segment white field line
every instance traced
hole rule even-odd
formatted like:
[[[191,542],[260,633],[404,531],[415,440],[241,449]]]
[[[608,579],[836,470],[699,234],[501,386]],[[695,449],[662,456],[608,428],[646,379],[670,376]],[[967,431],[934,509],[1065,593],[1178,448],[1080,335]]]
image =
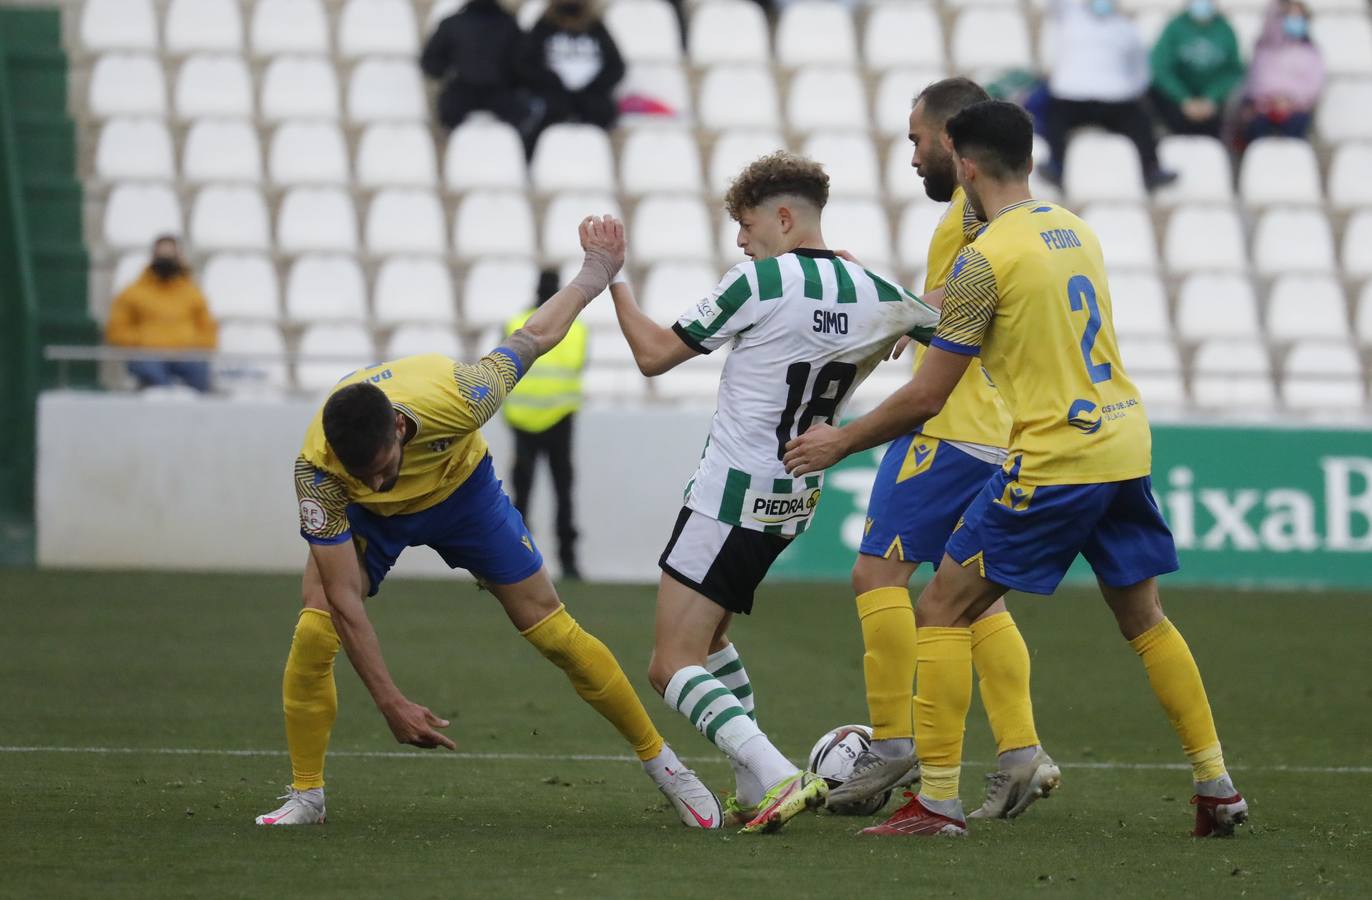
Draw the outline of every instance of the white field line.
[[[388,758],[448,760],[535,761],[559,763],[580,762],[637,762],[636,758],[624,755],[584,754],[547,754],[527,753],[415,751],[358,751],[336,750],[328,752],[331,758]],[[0,746],[0,754],[47,754],[211,756],[261,758],[286,757],[286,751],[259,749],[97,747],[45,746]],[[1289,773],[1327,775],[1372,774],[1372,765],[1316,766],[1282,765],[1237,766],[1235,772]],[[1059,766],[1068,769],[1130,770],[1189,770],[1189,764],[1088,761],[1060,762]],[[723,764],[727,761],[722,756],[682,758],[690,764]],[[992,768],[992,762],[968,761],[964,765],[974,768]]]

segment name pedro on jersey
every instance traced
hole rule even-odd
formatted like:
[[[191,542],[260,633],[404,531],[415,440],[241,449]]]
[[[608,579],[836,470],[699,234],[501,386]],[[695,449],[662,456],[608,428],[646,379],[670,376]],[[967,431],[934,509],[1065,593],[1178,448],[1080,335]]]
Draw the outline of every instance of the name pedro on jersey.
[[[793,520],[807,518],[812,515],[818,503],[821,489],[815,488],[798,494],[784,493],[765,493],[749,490],[745,497],[745,507],[751,519],[763,524],[780,524]]]

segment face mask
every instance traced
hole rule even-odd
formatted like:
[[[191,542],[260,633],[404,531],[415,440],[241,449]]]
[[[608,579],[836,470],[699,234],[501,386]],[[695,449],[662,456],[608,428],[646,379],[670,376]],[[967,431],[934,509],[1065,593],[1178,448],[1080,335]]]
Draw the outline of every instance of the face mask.
[[[1209,22],[1215,15],[1215,6],[1213,0],[1192,0],[1188,7],[1189,15],[1194,19],[1201,22]]]
[[[155,257],[151,264],[151,269],[157,277],[163,280],[169,280],[180,274],[181,270],[180,264],[175,258],[163,257]]]
[[[1297,14],[1288,14],[1283,19],[1283,31],[1289,37],[1295,39],[1305,39],[1308,34],[1308,24],[1307,20],[1303,15]]]
[[[1091,5],[1092,12],[1098,16],[1103,17],[1107,17],[1113,14],[1115,10],[1115,5],[1114,0],[1092,0]]]

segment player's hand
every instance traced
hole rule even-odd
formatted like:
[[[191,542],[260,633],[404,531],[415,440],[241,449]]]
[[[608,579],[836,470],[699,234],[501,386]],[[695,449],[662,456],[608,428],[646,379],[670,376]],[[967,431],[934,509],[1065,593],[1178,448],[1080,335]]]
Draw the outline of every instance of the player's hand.
[[[900,357],[913,340],[909,335],[902,335],[894,344],[887,358],[889,360],[894,360]]]
[[[393,734],[398,742],[424,748],[443,747],[450,750],[456,750],[455,742],[435,729],[448,727],[450,722],[437,716],[427,708],[403,699],[394,705],[381,710]]]
[[[618,272],[624,264],[626,252],[625,230],[622,222],[612,215],[590,216],[583,220],[579,228],[580,243],[587,256],[604,255],[611,267],[611,276]]]
[[[846,435],[843,430],[825,423],[816,423],[805,432],[787,443],[783,461],[785,468],[794,478],[826,469],[848,455]]]
[[[834,251],[835,255],[847,261],[859,266],[864,266],[851,252],[841,249]]]

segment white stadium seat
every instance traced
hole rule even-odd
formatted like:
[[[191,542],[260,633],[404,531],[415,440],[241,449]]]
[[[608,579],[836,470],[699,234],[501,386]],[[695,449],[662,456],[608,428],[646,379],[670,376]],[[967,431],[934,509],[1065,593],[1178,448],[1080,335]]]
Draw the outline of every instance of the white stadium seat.
[[[317,118],[335,118],[339,117],[338,86],[333,66],[326,59],[314,57],[281,56],[271,61],[265,72],[262,83],[260,105],[262,116],[270,121]]]
[[[1137,151],[1132,143],[1121,135],[1087,130],[1075,132],[1070,142],[1063,163],[1064,175],[1064,190],[1073,203],[1106,200],[1141,202],[1146,198]]]
[[[721,265],[726,268],[747,260],[736,243],[739,232],[739,224],[730,218],[726,211],[719,216],[719,229],[717,233],[717,252]]]
[[[905,202],[927,198],[922,179],[918,175],[912,164],[914,149],[907,137],[903,136],[892,140],[887,150],[884,181],[885,196],[888,200]]]
[[[1242,227],[1235,211],[1227,207],[1192,206],[1181,208],[1174,212],[1167,226],[1164,249],[1164,258],[1169,269],[1176,273],[1210,270],[1239,271],[1247,266]]]
[[[1181,360],[1175,343],[1171,339],[1130,337],[1126,335],[1119,335],[1119,345],[1121,358],[1131,379],[1142,377],[1177,377],[1181,371]]]
[[[89,50],[154,50],[157,46],[156,18],[151,0],[87,0],[82,9],[79,29],[81,42]]]
[[[223,253],[211,257],[200,272],[200,281],[211,310],[216,318],[278,319],[281,314],[277,274],[271,262],[265,255],[257,254]]]
[[[1257,223],[1253,238],[1252,258],[1259,273],[1269,275],[1295,271],[1308,272],[1328,272],[1334,269],[1334,244],[1328,221],[1321,211],[1308,209],[1274,208],[1264,213]]]
[[[1345,226],[1342,248],[1342,261],[1344,273],[1349,277],[1360,278],[1372,276],[1372,210],[1364,210],[1356,213]]]
[[[371,55],[390,55],[414,57],[419,53],[417,25],[414,16],[414,3],[409,0],[348,0],[342,11],[338,27],[338,50],[343,57],[353,58]]]
[[[385,260],[378,272],[372,301],[377,323],[417,322],[438,323],[454,323],[456,318],[456,307],[450,273],[440,257],[393,257]]]
[[[850,129],[864,132],[870,127],[867,102],[862,81],[856,69],[843,67],[807,67],[798,71],[791,80],[787,101],[787,121],[792,130],[803,132]]]
[[[1120,270],[1153,270],[1158,266],[1157,244],[1151,219],[1145,207],[1131,204],[1095,204],[1082,211],[1082,218],[1089,223],[1099,239],[1107,269],[1111,273]]]
[[[620,178],[624,193],[635,196],[656,192],[700,193],[703,189],[702,165],[695,137],[691,130],[675,128],[653,128],[634,131],[625,139],[621,155]]]
[[[1239,182],[1240,195],[1245,203],[1256,206],[1284,203],[1293,204],[1319,203],[1322,198],[1319,170],[1314,150],[1308,142],[1302,139],[1273,137],[1256,140],[1247,148],[1241,164]]]
[[[454,248],[459,258],[470,259],[492,256],[513,256],[532,257],[536,253],[533,215],[527,198],[521,193],[497,192],[471,192],[464,197],[455,214],[455,222],[453,230]]]
[[[594,297],[577,319],[593,332],[598,331],[610,332],[617,329],[617,319],[613,302],[607,290]],[[569,283],[575,278],[581,267],[581,260],[568,260],[560,266],[558,274],[558,283],[564,285]]]
[[[406,325],[396,329],[389,338],[385,354],[385,359],[397,359],[407,356],[437,353],[454,360],[463,357],[462,349],[456,333],[449,327],[436,328],[432,325]]]
[[[172,0],[166,16],[164,40],[167,51],[174,54],[209,51],[230,52],[241,52],[243,41],[243,25],[238,0]]]
[[[670,110],[670,115],[659,112],[639,112],[621,107],[620,125],[626,127],[660,124],[666,122],[687,121],[692,118],[692,107],[690,88],[685,71],[677,63],[636,63],[629,66],[625,77],[616,90],[616,95],[622,105],[627,98],[634,97],[649,100]]]
[[[1329,176],[1330,193],[1329,200],[1336,209],[1351,209],[1361,207],[1372,207],[1372,142],[1342,144],[1335,149]]]
[[[1199,406],[1227,411],[1267,409],[1275,405],[1276,400],[1271,377],[1271,363],[1266,351],[1259,342],[1242,340],[1212,340],[1198,347],[1193,363],[1192,397]]]
[[[471,328],[503,327],[506,321],[518,311],[531,307],[535,301],[540,272],[532,263],[524,260],[481,260],[467,271],[462,293],[463,320]]]
[[[273,135],[269,152],[268,169],[272,182],[281,185],[306,184],[346,184],[349,180],[348,160],[343,134],[337,125],[331,122],[288,122],[279,126]]]
[[[640,201],[632,220],[630,242],[635,262],[641,265],[670,260],[681,261],[710,261],[713,256],[709,216],[703,203],[699,199],[669,196],[649,196]]]
[[[417,123],[400,124],[376,124],[368,127],[360,139],[357,150],[357,184],[362,187],[393,186],[416,187],[432,187],[436,185],[437,169],[434,145],[428,128]]]
[[[89,88],[88,107],[94,116],[146,115],[164,116],[167,108],[166,85],[161,65],[151,56],[127,54],[109,54],[99,57],[92,69]]]
[[[1162,283],[1154,273],[1111,273],[1109,280],[1109,290],[1114,328],[1120,339],[1165,337],[1171,332],[1167,305],[1167,296]]]
[[[372,199],[366,220],[365,241],[367,249],[374,254],[439,254],[445,252],[447,245],[443,212],[435,193],[429,190],[396,188],[379,191]]]
[[[1198,274],[1187,277],[1180,290],[1177,305],[1177,326],[1179,335],[1185,340],[1196,341],[1212,338],[1255,338],[1259,335],[1258,306],[1251,283],[1246,277],[1233,274]]]
[[[324,54],[329,51],[328,24],[322,0],[258,0],[254,5],[250,31],[253,51],[259,55],[273,55],[287,53]]]
[[[176,168],[172,153],[171,137],[164,123],[157,119],[121,119],[108,120],[101,130],[95,156],[95,174],[103,179],[144,179],[165,180],[174,176]]]
[[[559,124],[547,128],[540,137],[530,165],[530,174],[535,190],[544,193],[553,193],[566,190],[609,191],[615,188],[613,152],[606,132],[597,126],[582,124]]]
[[[246,120],[198,119],[191,125],[184,145],[182,161],[182,178],[193,183],[220,181],[238,181],[259,182],[262,178],[262,155],[256,129]]]
[[[466,4],[468,0],[435,0],[427,13],[424,31],[425,34],[431,33],[440,22],[459,11]]]
[[[669,325],[694,304],[708,296],[719,280],[720,274],[714,266],[699,262],[664,262],[654,266],[649,270],[638,297],[645,314],[661,325]]]
[[[317,324],[308,328],[302,334],[298,350],[299,358],[296,367],[296,381],[301,388],[308,391],[326,391],[349,373],[373,364],[378,361],[375,344],[369,331],[359,324]]]
[[[163,234],[180,234],[182,230],[182,212],[175,193],[168,185],[132,184],[119,184],[112,189],[107,199],[104,216],[103,233],[105,243],[114,248],[150,247],[154,238]]]
[[[945,64],[945,49],[944,36],[938,15],[933,6],[920,3],[884,3],[873,7],[867,16],[863,45],[863,62],[870,69],[887,69],[915,64],[922,66],[942,68]]]
[[[776,60],[781,66],[793,68],[807,65],[830,64],[846,66],[855,64],[857,60],[856,37],[851,14],[843,5],[819,0],[797,0],[782,8],[777,24],[776,39]]]
[[[349,84],[347,103],[348,117],[355,122],[388,121],[423,121],[427,119],[426,99],[418,68],[413,61],[370,58],[361,61],[353,71]]]
[[[1225,14],[1233,28],[1239,47],[1241,57],[1246,64],[1250,62],[1264,23],[1264,9],[1237,9],[1231,13]],[[1160,34],[1161,28],[1174,12],[1169,9],[1164,13],[1160,11],[1157,16],[1160,26],[1155,34]],[[1152,46],[1151,42],[1144,46]]]
[[[949,208],[947,204],[935,203],[922,196],[906,205],[900,217],[897,235],[900,263],[907,268],[923,268],[927,261],[930,242],[937,226]]]
[[[604,23],[625,61],[630,63],[651,62],[677,62],[681,57],[682,44],[679,23],[675,12],[665,0],[622,0],[609,6],[604,15]]]
[[[955,70],[974,73],[983,70],[1003,71],[1014,68],[1033,68],[1028,29],[1024,15],[1018,9],[974,8],[965,10],[958,15],[952,31],[951,42],[952,63]]]
[[[688,36],[688,52],[691,62],[698,67],[726,63],[755,65],[768,62],[771,56],[768,24],[760,7],[749,0],[718,0],[697,6],[690,18]]]
[[[1355,327],[1354,332],[1359,342],[1365,346],[1372,346],[1372,281],[1368,281],[1363,286],[1358,302],[1355,320]]]
[[[357,216],[350,196],[342,190],[331,188],[301,188],[292,189],[283,199],[277,216],[277,240],[281,250],[288,253],[319,251],[355,252],[357,248]]]
[[[177,77],[174,102],[177,114],[184,119],[204,117],[250,117],[253,113],[253,90],[248,70],[241,57],[225,55],[215,56],[199,55],[188,58],[181,67]]]
[[[299,258],[291,268],[286,284],[286,315],[290,320],[298,322],[327,321],[357,321],[366,318],[366,288],[362,272],[356,260],[350,256],[336,255],[307,255]]]
[[[944,77],[943,70],[928,68],[896,68],[883,74],[879,83],[873,105],[874,126],[880,133],[907,137],[909,132],[909,117],[915,96],[930,84]],[[888,6],[883,6],[878,9],[895,8]]]
[[[215,363],[215,384],[234,392],[252,391],[264,388],[281,389],[287,386],[287,372],[285,362],[287,350],[280,328],[274,324],[260,321],[230,321],[221,323],[218,333],[218,350],[221,355],[250,354],[271,358],[248,361],[221,359]]]
[[[1168,135],[1159,140],[1158,151],[1161,167],[1178,173],[1178,179],[1170,185],[1158,189],[1153,196],[1154,203],[1163,206],[1173,206],[1185,203],[1230,203],[1233,199],[1232,175],[1228,150],[1219,140],[1205,136]]]
[[[786,148],[786,142],[779,132],[771,131],[739,130],[724,133],[715,143],[711,152],[709,175],[709,186],[711,193],[717,196],[723,196],[731,183],[746,165],[759,158]]]
[[[1267,330],[1270,340],[1289,341],[1307,338],[1343,339],[1349,332],[1346,300],[1342,287],[1332,276],[1302,275],[1281,277],[1274,283],[1267,301]]]
[[[723,65],[709,69],[702,79],[699,90],[698,113],[703,126],[716,130],[743,129],[777,130],[781,125],[776,86],[769,68],[759,65]],[[711,3],[703,8],[710,9],[716,4]]]
[[[1325,141],[1333,143],[1350,140],[1372,140],[1372,116],[1365,115],[1365,110],[1372,107],[1372,78],[1333,79],[1325,88],[1317,108],[1315,121],[1316,131]]]
[[[267,210],[260,191],[255,187],[212,185],[202,189],[195,199],[190,218],[189,235],[193,245],[202,250],[267,250],[270,246],[270,233]]]
[[[475,189],[505,189],[522,190],[526,187],[527,171],[523,147],[518,134],[512,126],[500,122],[476,120],[468,120],[453,131],[449,137],[444,156],[444,184],[450,190],[458,192]]]
[[[578,228],[582,220],[589,215],[612,214],[622,219],[622,213],[613,194],[606,192],[566,192],[553,198],[544,212],[542,224],[542,254],[545,260],[556,265],[571,261],[580,261],[583,255],[579,240]]]
[[[894,258],[891,243],[891,227],[886,213],[877,202],[860,199],[834,198],[825,207],[825,239],[831,248],[846,250],[874,271],[885,273],[893,266]]]
[[[1281,388],[1283,403],[1294,410],[1313,409],[1359,411],[1367,400],[1361,366],[1356,351],[1346,338],[1299,343],[1293,347],[1286,358]]]
[[[1315,15],[1310,21],[1311,40],[1319,49],[1327,71],[1333,76],[1352,75],[1365,76],[1372,75],[1372,21],[1365,6],[1360,12],[1351,15],[1345,14]]]
[[[877,156],[870,139],[863,133],[839,132],[827,132],[810,135],[803,148],[804,155],[822,164],[830,179],[830,196],[876,198],[881,192]]]
[[[113,291],[117,292],[122,290],[140,277],[147,267],[149,262],[149,255],[146,248],[124,253],[118,260],[115,265],[110,284]]]

